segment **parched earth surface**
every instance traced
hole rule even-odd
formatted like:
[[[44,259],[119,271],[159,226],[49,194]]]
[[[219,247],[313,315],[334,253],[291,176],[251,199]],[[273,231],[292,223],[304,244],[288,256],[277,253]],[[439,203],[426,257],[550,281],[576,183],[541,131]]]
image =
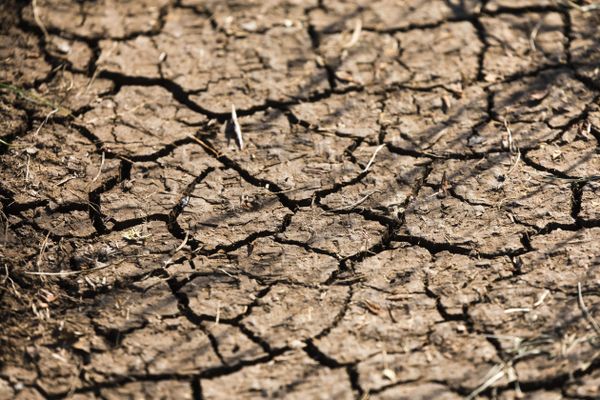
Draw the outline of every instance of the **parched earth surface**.
[[[598,399],[600,391],[600,12],[592,3],[543,0],[269,1],[178,0],[99,1],[41,0],[26,2],[4,0],[0,5],[0,399],[257,399]],[[236,136],[230,109],[235,106],[244,144]]]

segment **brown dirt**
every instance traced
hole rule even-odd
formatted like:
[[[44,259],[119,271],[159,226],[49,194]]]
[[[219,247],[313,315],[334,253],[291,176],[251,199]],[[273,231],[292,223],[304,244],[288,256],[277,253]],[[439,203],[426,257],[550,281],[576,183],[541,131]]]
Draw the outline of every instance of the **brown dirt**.
[[[590,2],[522,1],[297,1],[145,0],[132,2],[43,0],[31,3],[13,0],[0,6],[0,398],[35,399],[168,399],[322,398],[327,399],[600,399],[600,51],[600,12],[581,9]],[[245,144],[242,151],[227,127],[232,103],[236,106]]]

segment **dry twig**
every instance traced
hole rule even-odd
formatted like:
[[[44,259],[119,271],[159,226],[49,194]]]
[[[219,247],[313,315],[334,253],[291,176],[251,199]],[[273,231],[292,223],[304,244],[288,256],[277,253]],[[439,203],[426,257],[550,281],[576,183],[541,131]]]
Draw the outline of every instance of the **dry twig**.
[[[377,154],[384,146],[385,148],[385,144],[382,144],[377,147],[368,163],[364,169],[363,169],[362,173],[366,173],[369,169],[374,161]]]
[[[221,154],[216,150],[212,147],[202,141],[194,136],[190,134],[191,135],[187,135],[187,137],[193,140],[203,147],[205,149],[212,153],[214,156],[219,157]]]

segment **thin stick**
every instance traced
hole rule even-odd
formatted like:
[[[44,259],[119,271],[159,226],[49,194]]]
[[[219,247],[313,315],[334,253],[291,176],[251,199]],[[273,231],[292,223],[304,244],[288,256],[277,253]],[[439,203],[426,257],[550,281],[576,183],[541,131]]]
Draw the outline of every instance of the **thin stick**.
[[[369,193],[354,203],[351,204],[346,206],[341,207],[334,209],[328,210],[328,212],[332,212],[346,210],[350,210],[361,204],[365,201],[372,195],[379,192],[379,190],[373,190],[373,191]]]
[[[536,48],[535,41],[540,29],[542,26],[544,21],[544,17],[541,18],[541,19],[536,25],[531,32],[530,37],[530,45],[531,49],[535,52],[537,50]]]
[[[32,0],[32,6],[34,19],[36,23],[40,29],[43,33],[46,40],[47,42],[49,35],[49,34],[42,21],[41,20],[37,6],[37,0]]]
[[[273,191],[270,193],[274,194],[278,194],[289,193],[297,191],[308,190],[312,190],[321,188],[321,186],[315,186],[311,187],[303,187],[287,189],[279,191]]]
[[[534,308],[539,306],[543,303],[545,299],[550,293],[550,291],[546,289],[539,298],[533,305]]]
[[[101,162],[99,170],[97,174],[90,183],[94,183],[100,176],[105,162],[105,153],[103,150],[102,155]]]
[[[48,121],[50,117],[54,114],[60,110],[57,108],[55,108],[47,114],[45,118],[35,132],[34,135],[35,136],[39,133],[42,128]]]
[[[514,163],[509,170],[506,175],[507,176],[509,176],[511,174],[518,164],[520,160],[521,155],[520,150],[517,149],[517,155],[516,159]]]
[[[81,88],[75,95],[76,99],[77,98],[83,94],[86,94],[96,79],[99,74],[102,70],[102,68],[96,68],[92,76],[89,80],[82,92]]]
[[[194,136],[190,134],[186,136],[195,141],[204,148],[212,153],[217,157],[221,156],[220,155],[220,153],[218,152],[213,148],[200,140]]]
[[[367,165],[362,172],[362,173],[366,173],[369,169],[374,161],[377,154],[384,146],[385,148],[385,144],[380,144],[374,152],[372,156]]]
[[[119,263],[111,264],[105,264],[92,268],[84,270],[78,271],[71,271],[49,272],[39,272],[25,271],[22,273],[29,275],[53,276],[65,276],[81,274],[89,272],[92,272],[110,267],[115,265]]]
[[[597,334],[600,335],[600,327],[597,322],[593,318],[585,304],[583,299],[581,286],[581,282],[578,282],[578,302],[582,312]]]
[[[174,253],[176,253],[180,250],[187,244],[189,237],[189,232],[186,232],[185,238],[184,239],[180,245],[175,249]]]
[[[231,115],[235,133],[238,141],[238,144],[241,150],[245,149],[244,148],[244,143],[243,141],[241,127],[238,120],[235,107],[232,103],[231,110]]]

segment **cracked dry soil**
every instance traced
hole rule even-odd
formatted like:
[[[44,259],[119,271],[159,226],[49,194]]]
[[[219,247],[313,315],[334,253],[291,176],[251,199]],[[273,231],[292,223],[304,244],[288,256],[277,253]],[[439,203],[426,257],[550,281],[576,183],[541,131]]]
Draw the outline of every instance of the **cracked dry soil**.
[[[584,1],[521,0],[372,1],[298,0],[240,1],[150,0],[130,1],[4,0],[0,13],[0,399],[258,399],[600,399],[600,71],[600,13]],[[232,103],[236,106],[246,144],[242,151],[224,134]]]

